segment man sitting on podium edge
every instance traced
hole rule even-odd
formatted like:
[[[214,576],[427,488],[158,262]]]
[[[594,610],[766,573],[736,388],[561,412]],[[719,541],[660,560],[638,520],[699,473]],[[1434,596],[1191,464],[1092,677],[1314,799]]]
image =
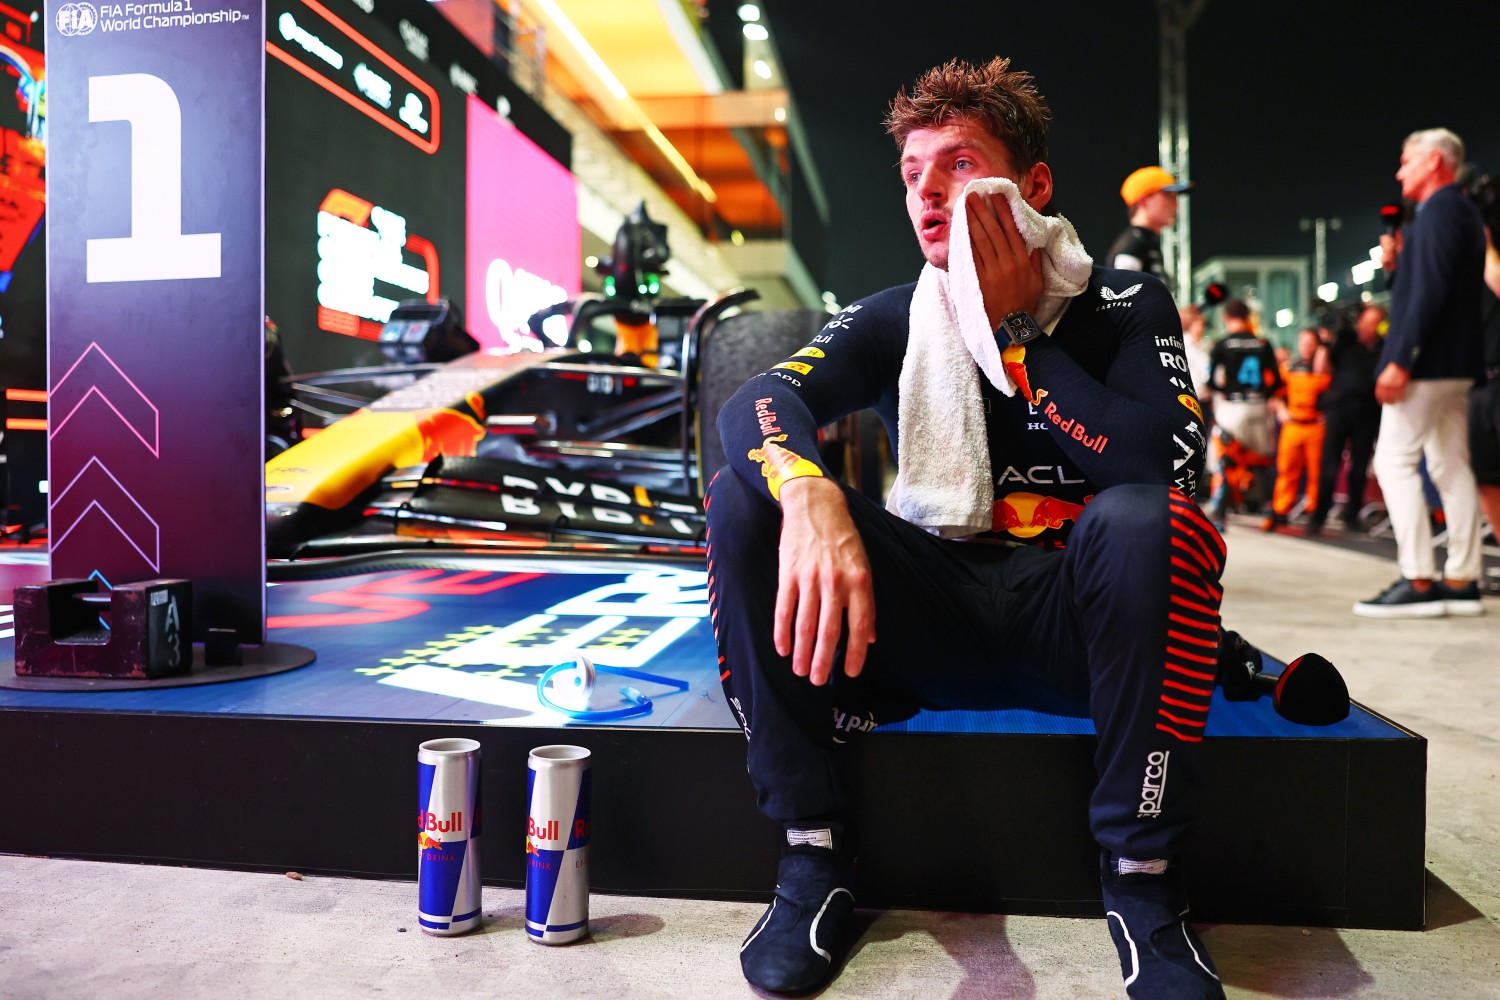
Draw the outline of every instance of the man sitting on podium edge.
[[[925,708],[996,709],[1064,697],[1075,713],[1086,706],[1098,732],[1098,783],[1089,803],[1090,828],[1100,847],[1103,900],[1130,997],[1223,997],[1210,955],[1188,924],[1179,856],[1192,819],[1197,758],[1221,657],[1257,660],[1259,654],[1218,622],[1225,544],[1193,501],[1205,451],[1203,417],[1189,380],[1177,311],[1165,286],[1138,273],[1094,267],[1069,222],[1055,214],[1045,135],[1050,110],[1029,76],[998,57],[979,67],[956,60],[930,71],[892,103],[885,125],[899,146],[908,213],[927,263],[918,282],[876,293],[844,309],[800,352],[751,379],[721,410],[719,425],[729,462],[707,489],[710,606],[725,692],[749,740],[748,768],[762,811],[783,826],[776,895],[741,947],[741,965],[750,983],[775,992],[808,993],[833,979],[852,946],[857,831],[841,772],[844,742]],[[838,483],[817,456],[817,428],[867,406],[879,412],[892,438],[900,471],[886,509]],[[998,794],[1005,778],[996,775],[977,791]]]

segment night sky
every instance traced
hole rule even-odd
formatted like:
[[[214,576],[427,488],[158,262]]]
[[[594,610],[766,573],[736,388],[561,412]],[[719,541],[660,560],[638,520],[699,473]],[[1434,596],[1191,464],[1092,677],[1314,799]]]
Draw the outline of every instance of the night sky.
[[[1465,139],[1470,163],[1500,175],[1500,0],[1443,0],[1424,4],[1305,0],[1211,0],[1189,35],[1188,79],[1195,265],[1217,255],[1313,255],[1314,237],[1297,225],[1302,217],[1341,217],[1344,228],[1329,235],[1329,277],[1366,258],[1382,230],[1377,210],[1400,195],[1393,177],[1404,136],[1419,128],[1448,127]],[[1157,6],[1150,0],[1065,0],[1051,4],[918,2],[900,5],[799,0],[762,0],[764,10],[832,206],[825,280],[842,303],[916,277],[922,262],[903,207],[895,147],[880,124],[890,98],[927,68],[954,57],[979,62],[999,53],[1033,74],[1054,112],[1049,139],[1058,210],[1072,220],[1096,260],[1127,222],[1118,187],[1130,170],[1158,162]]]

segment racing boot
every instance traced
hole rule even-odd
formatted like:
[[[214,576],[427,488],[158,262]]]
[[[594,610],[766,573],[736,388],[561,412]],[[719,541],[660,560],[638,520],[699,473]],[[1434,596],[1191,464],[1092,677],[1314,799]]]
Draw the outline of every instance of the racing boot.
[[[776,889],[771,905],[752,930],[739,951],[745,978],[753,985],[767,991],[797,995],[819,990],[836,976],[854,941],[854,857],[852,829],[834,821],[801,821],[783,824],[784,839]]]
[[[1208,952],[1188,923],[1188,910],[1179,869],[1166,861],[1136,861],[1117,859],[1105,850],[1101,858],[1101,881],[1107,922],[1119,955],[1127,994],[1133,1000],[1224,1000],[1225,993]]]

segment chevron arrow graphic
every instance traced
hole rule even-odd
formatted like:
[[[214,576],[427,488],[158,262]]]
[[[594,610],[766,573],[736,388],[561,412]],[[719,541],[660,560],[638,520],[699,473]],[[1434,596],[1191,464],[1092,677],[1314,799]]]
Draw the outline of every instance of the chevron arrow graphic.
[[[54,554],[89,513],[96,510],[110,522],[124,539],[147,563],[153,572],[160,571],[160,527],[111,472],[94,456],[64,489],[55,496],[49,506],[51,529],[55,536],[52,546]]]
[[[90,396],[96,396],[107,405],[155,457],[160,457],[160,411],[96,342],[91,342],[53,387],[50,394],[49,411],[53,415],[49,437],[54,438],[64,430]]]

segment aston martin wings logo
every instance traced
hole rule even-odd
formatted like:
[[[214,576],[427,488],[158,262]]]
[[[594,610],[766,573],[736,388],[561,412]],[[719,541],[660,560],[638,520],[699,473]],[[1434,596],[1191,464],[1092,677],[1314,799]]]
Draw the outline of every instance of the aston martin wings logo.
[[[1128,298],[1136,293],[1143,287],[1143,283],[1138,283],[1122,291],[1117,292],[1106,287],[1101,286],[1099,290],[1102,298],[1106,301],[1111,301]]]

